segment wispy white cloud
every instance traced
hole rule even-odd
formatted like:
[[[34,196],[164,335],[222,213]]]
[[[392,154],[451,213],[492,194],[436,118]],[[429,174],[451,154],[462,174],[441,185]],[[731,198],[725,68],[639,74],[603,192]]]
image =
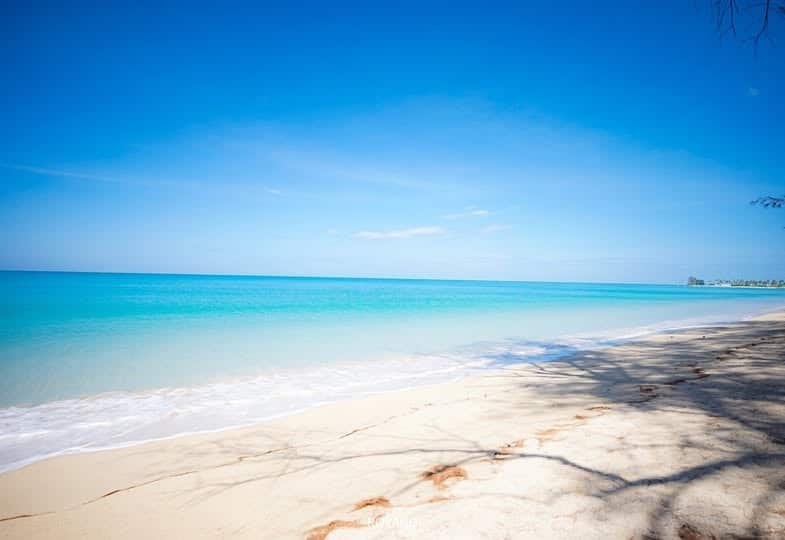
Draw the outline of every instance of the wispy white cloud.
[[[759,88],[753,87],[749,87],[748,90],[748,96],[751,97],[755,97],[759,96],[760,92]]]
[[[448,231],[445,228],[436,226],[423,226],[399,230],[383,231],[361,231],[353,234],[354,237],[358,238],[375,240],[384,239],[405,239],[420,236],[442,235]]]
[[[484,233],[492,233],[510,229],[513,226],[506,224],[492,224],[480,229]]]
[[[0,164],[0,167],[45,176],[67,178],[96,182],[120,184],[135,186],[175,188],[195,190],[204,190],[217,187],[205,182],[189,180],[181,181],[137,179],[124,178],[90,173],[15,164]],[[220,189],[231,190],[238,192],[243,191],[249,192],[257,188],[224,182],[219,185]],[[281,189],[262,186],[261,191],[270,195],[282,196],[284,193]]]
[[[46,168],[21,165],[4,164],[3,167],[11,169],[40,175],[61,177],[112,183],[122,183],[126,181],[117,178],[86,173],[68,171]]]
[[[467,218],[474,217],[486,217],[492,215],[491,211],[484,209],[470,209],[464,212],[448,214],[441,216],[445,219],[450,219],[450,220]]]

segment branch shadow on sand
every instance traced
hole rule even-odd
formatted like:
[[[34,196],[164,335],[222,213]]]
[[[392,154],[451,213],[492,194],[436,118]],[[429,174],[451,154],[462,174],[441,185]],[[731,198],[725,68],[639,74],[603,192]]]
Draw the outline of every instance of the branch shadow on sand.
[[[677,332],[664,336],[657,346],[638,347],[632,342],[621,355],[605,350],[580,353],[556,362],[535,364],[531,367],[547,382],[536,387],[536,392],[557,403],[583,396],[597,398],[610,408],[636,411],[654,421],[673,422],[674,414],[684,418],[677,422],[682,428],[695,418],[717,427],[694,438],[683,429],[673,442],[684,451],[704,452],[711,457],[700,462],[682,466],[668,474],[616,479],[608,486],[598,489],[593,493],[611,504],[630,490],[666,486],[669,490],[662,492],[657,510],[652,513],[646,537],[713,538],[717,537],[738,538],[785,537],[785,528],[772,529],[766,518],[774,514],[784,516],[783,495],[785,491],[785,327],[779,321],[750,321],[729,327]],[[682,495],[698,483],[721,476],[725,471],[757,469],[768,477],[765,487],[757,490],[753,507],[748,509],[749,521],[733,533],[717,534],[687,521],[701,516],[674,516],[674,509]],[[686,340],[679,340],[680,334],[698,334]],[[602,479],[608,472],[595,471],[596,478]],[[520,376],[512,368],[504,377]]]

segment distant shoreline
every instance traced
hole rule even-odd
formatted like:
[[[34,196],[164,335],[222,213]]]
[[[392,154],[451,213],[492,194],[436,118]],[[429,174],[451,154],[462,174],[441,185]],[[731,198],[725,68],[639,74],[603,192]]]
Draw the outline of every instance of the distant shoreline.
[[[781,286],[764,286],[756,285],[758,286],[748,285],[717,285],[706,284],[702,285],[687,285],[688,287],[703,288],[721,288],[744,289],[764,289],[768,290],[775,289],[781,289],[785,290],[785,287]]]

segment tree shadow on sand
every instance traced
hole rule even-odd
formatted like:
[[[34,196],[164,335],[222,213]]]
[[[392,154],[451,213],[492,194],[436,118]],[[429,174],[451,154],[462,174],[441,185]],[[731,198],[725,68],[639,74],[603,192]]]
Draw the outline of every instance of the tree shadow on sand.
[[[674,536],[674,507],[680,496],[699,482],[718,477],[725,471],[759,469],[769,476],[765,489],[759,489],[753,507],[747,513],[750,517],[743,531],[719,535],[683,521],[675,532],[679,538],[737,537],[742,538],[785,537],[785,529],[771,530],[766,519],[772,514],[785,515],[782,496],[785,491],[785,329],[781,322],[754,321],[723,329],[723,339],[711,338],[717,329],[705,329],[692,339],[680,340],[679,334],[696,334],[695,330],[664,336],[660,346],[637,347],[635,343],[627,345],[622,356],[606,351],[586,352],[557,362],[537,364],[532,367],[550,384],[538,385],[537,392],[557,402],[581,394],[599,398],[610,407],[634,408],[654,419],[666,412],[683,416],[686,423],[691,416],[717,425],[707,441],[699,442],[687,436],[678,437],[681,449],[706,452],[721,457],[682,467],[670,474],[616,479],[614,485],[599,490],[596,495],[608,499],[642,487],[668,486],[671,490],[661,497],[658,509],[652,514],[647,538]],[[502,376],[520,376],[514,370]]]

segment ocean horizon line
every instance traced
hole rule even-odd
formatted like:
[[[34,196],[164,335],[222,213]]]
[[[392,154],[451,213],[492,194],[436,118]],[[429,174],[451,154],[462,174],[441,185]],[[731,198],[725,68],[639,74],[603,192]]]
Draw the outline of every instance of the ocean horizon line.
[[[377,280],[382,281],[420,281],[453,282],[496,283],[519,283],[523,284],[532,283],[548,284],[593,285],[628,285],[651,286],[682,286],[687,287],[686,281],[680,282],[609,281],[559,280],[467,278],[408,277],[353,276],[347,275],[304,275],[282,274],[254,274],[174,272],[149,272],[115,271],[65,270],[14,269],[0,269],[0,273],[74,274],[90,275],[139,276],[165,276],[188,277],[264,278],[285,279]]]

